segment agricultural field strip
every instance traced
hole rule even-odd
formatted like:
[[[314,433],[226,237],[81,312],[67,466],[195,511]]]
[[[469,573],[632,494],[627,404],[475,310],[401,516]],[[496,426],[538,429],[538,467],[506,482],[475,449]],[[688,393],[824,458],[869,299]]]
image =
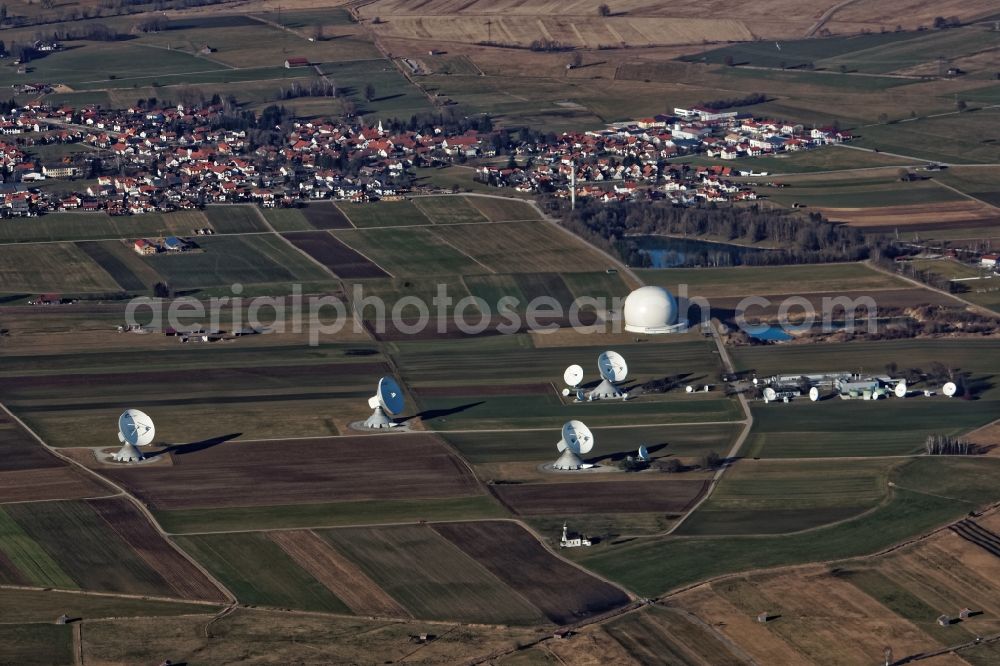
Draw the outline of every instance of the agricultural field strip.
[[[235,595],[204,567],[171,540],[145,505],[118,483],[84,466],[50,446],[33,430],[26,425],[23,421],[8,409],[6,405],[0,402],[0,408],[8,418],[25,430],[32,438],[40,444],[51,454],[73,467],[82,470],[86,474],[96,478],[99,482],[117,489],[121,495],[127,498],[150,524],[155,531],[183,558],[203,574],[225,597],[229,601],[235,602]],[[143,598],[148,595],[134,595],[137,598]],[[164,600],[177,600],[165,596]],[[117,595],[132,597],[133,595]],[[153,595],[148,598],[158,598]]]

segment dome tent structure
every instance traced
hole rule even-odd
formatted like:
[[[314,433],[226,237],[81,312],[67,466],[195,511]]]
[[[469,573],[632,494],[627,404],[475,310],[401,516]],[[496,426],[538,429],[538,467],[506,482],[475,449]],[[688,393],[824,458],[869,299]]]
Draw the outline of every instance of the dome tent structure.
[[[631,292],[624,302],[623,313],[626,331],[645,334],[658,334],[682,332],[686,329],[686,323],[678,322],[679,316],[679,310],[677,300],[667,289],[656,286],[645,286]]]

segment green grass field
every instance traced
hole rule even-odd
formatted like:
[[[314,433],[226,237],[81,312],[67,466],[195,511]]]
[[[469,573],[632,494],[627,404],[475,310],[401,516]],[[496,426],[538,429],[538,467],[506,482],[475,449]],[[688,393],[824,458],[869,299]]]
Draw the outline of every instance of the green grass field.
[[[994,420],[1000,402],[993,400],[953,401],[940,397],[933,399],[913,397],[905,400],[894,399],[877,402],[859,400],[843,401],[836,398],[818,403],[776,404],[753,403],[755,425],[747,444],[746,455],[770,458],[902,455],[922,452],[926,437],[931,434],[944,434],[956,436]]]
[[[350,220],[357,228],[384,227],[393,227],[430,224],[431,222],[411,200],[380,202],[366,204],[338,203],[337,206]]]
[[[471,258],[449,245],[445,238],[436,236],[424,228],[377,229],[377,228],[353,230],[340,230],[332,232],[337,238],[363,254],[396,277],[418,277],[438,275],[462,275],[488,271]]]
[[[346,555],[384,590],[417,617],[429,619],[446,619],[488,623],[517,624],[537,624],[544,621],[539,611],[458,548],[426,526],[400,526],[380,528],[350,528],[318,532],[321,536]]]
[[[0,589],[0,622],[42,622],[49,623],[65,612],[70,618],[79,617],[90,619],[128,616],[126,617],[143,616],[149,617],[217,612],[219,607],[212,605],[122,598],[115,596],[93,595],[55,591]]]
[[[72,627],[67,625],[57,626],[53,624],[28,624],[0,625],[0,663],[30,666],[36,665],[41,666],[55,664],[74,664],[72,633]]]
[[[336,527],[360,524],[370,524],[468,519],[485,519],[507,517],[507,512],[488,495],[415,501],[362,501],[293,505],[162,511],[156,513],[157,520],[168,532],[182,534],[187,532],[230,531],[245,529],[268,529],[306,527]]]
[[[958,193],[937,184],[933,179],[908,183],[901,183],[895,180],[874,177],[865,180],[833,181],[818,183],[792,181],[791,187],[767,192],[768,199],[787,206],[797,203],[812,207],[845,208],[862,208],[909,205],[955,201],[963,199]]]
[[[654,596],[688,583],[725,573],[797,563],[848,558],[872,552],[960,517],[976,507],[995,501],[999,497],[995,480],[1000,468],[1000,461],[993,459],[918,458],[905,463],[891,476],[897,486],[887,504],[856,519],[797,535],[758,537],[700,538],[694,537],[641,539],[589,549],[587,553],[573,554],[581,563],[645,596]]]
[[[297,564],[275,543],[261,533],[235,533],[231,534],[187,536],[177,538],[178,543],[221,580],[244,603],[249,604],[348,614],[350,610],[336,596]]]
[[[418,197],[412,201],[420,211],[432,222],[436,224],[458,224],[484,222],[490,220],[471,203],[468,197]]]
[[[148,214],[132,216],[111,217],[102,212],[90,213],[78,212],[49,213],[43,217],[0,220],[0,242],[63,241],[97,239],[133,239],[143,237],[156,237],[168,235],[192,235],[197,228],[210,226],[200,213]]]
[[[4,576],[6,584],[29,584],[44,587],[59,587],[73,590],[79,586],[42,547],[26,533],[10,514],[0,508],[0,550],[17,570],[16,577]]]
[[[75,584],[69,587],[101,591],[168,596],[175,594],[172,589],[161,576],[134,551],[89,505],[82,501],[62,501],[10,504],[4,510],[38,546],[51,557]]]
[[[305,231],[314,229],[299,209],[291,209],[267,208],[261,210],[262,213],[272,227],[278,232],[297,231]]]
[[[642,270],[638,274],[648,284],[660,285],[675,291],[679,285],[687,285],[691,295],[713,297],[837,291],[846,291],[900,288],[908,285],[896,278],[882,274],[858,263],[814,265],[755,267]]]
[[[42,245],[0,245],[0,290],[9,293],[40,293],[53,292],[82,293],[114,293],[120,290],[119,285],[102,269],[82,251],[71,243],[53,243]]]
[[[538,220],[542,219],[537,209],[528,203],[507,198],[472,196],[466,199],[488,219],[493,222],[522,221]],[[506,191],[503,196],[506,197]]]
[[[681,527],[677,533],[687,535],[730,534],[773,534],[797,531],[852,517],[878,505],[888,493],[888,472],[895,463],[884,461],[807,462],[765,461],[742,460],[728,471],[714,493]]]
[[[204,213],[217,232],[221,234],[227,234],[257,232],[265,232],[269,230],[252,206],[219,205],[206,207]]]
[[[146,259],[155,270],[166,278],[169,284],[176,289],[196,289],[208,287],[228,287],[234,283],[249,284],[275,283],[283,285],[298,281],[316,281],[329,280],[330,276],[315,264],[275,235],[260,235],[199,238],[197,242],[202,251],[155,255]]]

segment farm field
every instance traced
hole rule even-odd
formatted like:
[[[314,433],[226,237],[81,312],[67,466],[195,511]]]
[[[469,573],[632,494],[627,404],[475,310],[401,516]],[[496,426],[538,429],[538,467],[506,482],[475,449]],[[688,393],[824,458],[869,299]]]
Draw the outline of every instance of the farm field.
[[[333,232],[337,239],[370,259],[396,277],[418,277],[438,275],[462,275],[487,270],[472,258],[455,249],[443,238],[436,236],[427,228],[417,228],[411,229],[368,228],[355,230]]]
[[[625,604],[630,600],[622,591],[583,572],[557,559],[520,526],[509,522],[489,521],[488,522],[440,523],[433,526],[434,530],[453,543],[533,604],[554,623],[565,624],[597,614]],[[501,550],[492,546],[501,540],[505,547]]]
[[[253,206],[239,205],[206,206],[204,213],[214,229],[221,234],[237,234],[263,232],[269,231]]]
[[[228,442],[188,452],[180,451],[172,454],[172,465],[152,465],[145,469],[101,469],[103,473],[126,486],[155,510],[259,506],[353,500],[434,499],[482,494],[471,474],[432,435],[375,435],[306,440],[242,442]],[[405,456],[408,462],[404,468],[372,466],[368,448],[377,444],[381,457]],[[255,487],[256,493],[246,494],[247,487]]]
[[[32,664],[61,664],[73,662],[72,627],[65,625],[61,626],[37,624],[27,624],[23,625],[0,625],[0,663],[25,665]]]
[[[359,228],[382,227],[398,227],[416,225],[427,225],[431,222],[411,200],[403,200],[362,204],[340,202],[335,206],[348,218],[353,226]]]
[[[943,434],[956,436],[994,420],[998,405],[996,400],[950,401],[946,398],[928,399],[916,397],[905,400],[892,400],[876,404],[869,401],[829,401],[793,404],[783,411],[785,405],[756,403],[752,406],[756,424],[747,442],[746,454],[765,458],[788,458],[903,455],[921,453],[928,434]]]
[[[346,279],[387,277],[388,273],[370,260],[344,244],[325,231],[307,232],[286,233],[281,235],[298,249],[332,271],[339,277]]]
[[[98,481],[84,475],[49,453],[25,431],[4,413],[0,413],[0,503],[52,499],[77,499],[85,497],[94,497],[110,493],[109,489]]]
[[[1000,463],[990,458],[963,459],[916,458],[903,463],[890,476],[895,485],[887,503],[855,519],[800,534],[756,537],[647,539],[593,548],[573,558],[601,574],[627,586],[636,593],[649,596],[660,594],[690,582],[726,573],[821,560],[827,561],[864,555],[891,545],[908,536],[925,532],[965,515],[968,511],[996,500],[994,479]]]
[[[414,205],[432,222],[436,224],[460,224],[493,221],[471,203],[474,199],[467,197],[420,197],[413,199]]]
[[[509,506],[517,515],[567,515],[600,512],[612,513],[653,512],[680,514],[690,508],[697,500],[706,487],[705,481],[661,479],[657,480],[629,480],[617,481],[609,480],[579,483],[532,483],[498,484],[491,489],[505,506]]]
[[[854,517],[877,506],[888,494],[888,475],[894,464],[886,461],[812,462],[798,461],[794,462],[744,459],[737,462],[726,474],[716,490],[680,528],[677,534],[769,534],[799,531]]]
[[[691,296],[716,297],[840,291],[892,289],[908,286],[905,282],[878,272],[861,263],[792,266],[639,270],[639,275],[648,284],[663,286],[677,294],[680,285],[686,285]]]
[[[372,580],[407,609],[415,617],[426,619],[442,619],[505,624],[537,624],[544,621],[538,610],[509,588],[468,555],[427,526],[401,526],[374,528],[349,528],[323,531],[319,533],[331,546],[344,554]]]
[[[628,655],[641,665],[666,660],[675,663],[709,664],[715,666],[735,666],[746,662],[715,633],[715,629],[693,620],[681,612],[659,606],[653,606],[609,623],[603,627],[603,631],[624,648]]]
[[[81,250],[109,274],[124,291],[135,292],[151,289],[154,285],[162,280],[161,276],[130,248],[120,241],[86,241],[76,243],[77,247]]]
[[[486,226],[478,224],[468,225],[451,225],[444,229],[431,229],[432,233],[443,239],[493,272],[509,273],[575,272],[592,270],[595,266],[599,267],[609,262],[594,250],[560,231],[547,223],[540,222],[509,222]]]
[[[346,216],[336,204],[323,202],[319,203],[312,203],[301,210],[275,209],[269,209],[272,214],[279,212],[289,217],[293,217],[290,213],[295,213],[294,217],[303,217],[307,223],[307,228],[313,228],[322,230],[331,229],[350,229],[354,227]]]
[[[868,232],[894,233],[898,230],[902,234],[915,231],[920,232],[927,230],[943,230],[946,234],[952,229],[967,227],[991,228],[1000,221],[1000,210],[985,204],[964,199],[945,203],[928,203],[920,204],[841,208],[820,206],[818,210],[831,221],[842,222],[861,228]]]
[[[2,508],[3,537],[0,541],[0,550],[10,565],[4,567],[3,577],[6,583],[160,596],[185,596],[189,598],[217,600],[219,596],[212,585],[164,542],[125,500],[100,500],[98,504],[75,501],[8,504]],[[113,513],[119,520],[112,524],[105,519]]]
[[[1000,559],[948,530],[942,530],[928,537],[878,557],[790,571],[742,576],[695,587],[672,598],[669,603],[695,613],[699,618],[716,618],[720,631],[754,656],[797,655],[796,663],[825,663],[832,648],[848,659],[847,648],[860,660],[870,660],[881,652],[881,634],[892,634],[894,652],[898,657],[965,641],[966,637],[991,633],[997,628],[996,573]],[[945,628],[934,621],[943,612],[954,617],[962,606],[983,612]],[[817,625],[813,603],[818,594],[828,600],[821,630]],[[765,607],[775,620],[754,628],[752,617]],[[977,522],[994,527],[995,511]],[[841,647],[845,636],[851,636],[851,648]],[[965,651],[959,652],[960,657],[969,658]]]
[[[304,210],[288,208],[268,208],[260,210],[270,226],[279,233],[293,231],[309,231],[315,228],[306,215]]]
[[[237,531],[251,529],[273,529],[339,527],[362,524],[369,525],[435,521],[505,518],[510,514],[490,496],[484,494],[453,498],[413,500],[357,500],[301,504],[265,505],[203,509],[180,509],[154,512],[159,523],[169,532],[179,534],[218,531]]]
[[[133,239],[146,236],[191,235],[196,228],[212,227],[201,213],[148,214],[137,216],[109,216],[104,213],[60,212],[33,218],[3,220],[0,224],[0,242],[9,243],[18,242],[59,241],[102,239]]]
[[[492,652],[516,649],[518,643],[532,641],[539,634],[535,628],[467,625],[448,631],[440,623],[413,621],[405,622],[255,609],[239,609],[213,622],[211,637],[206,637],[203,628],[211,616],[129,619],[88,623],[83,633],[83,652],[86,663],[154,663],[165,653],[190,663],[232,663],[239,661],[294,663],[307,651],[309,658],[322,663],[346,663],[396,661],[406,658],[418,647],[420,659],[440,663],[455,663],[469,658],[470,653],[486,655]],[[436,639],[424,646],[416,646],[410,637],[422,633],[435,635]]]
[[[329,274],[292,249],[277,236],[266,234],[236,236],[219,236],[199,239],[197,243],[202,251],[189,251],[177,254],[159,254],[145,258],[146,262],[167,280],[172,287],[186,290],[230,286],[234,284],[273,284],[280,290],[290,283],[329,280]]]
[[[206,613],[213,614],[219,610],[219,606],[203,603],[160,601],[124,598],[116,596],[49,590],[43,591],[0,588],[0,620],[4,623],[51,623],[59,614],[66,613],[70,618],[79,617],[91,619],[140,616],[149,617]]]
[[[40,246],[0,245],[0,289],[7,293],[48,293],[54,291],[68,293],[113,293],[119,290],[119,285],[83,251],[71,243],[53,243]]]
[[[226,585],[241,602],[250,604],[349,614],[349,608],[325,586],[297,563],[276,543],[260,532],[175,537],[177,542]]]

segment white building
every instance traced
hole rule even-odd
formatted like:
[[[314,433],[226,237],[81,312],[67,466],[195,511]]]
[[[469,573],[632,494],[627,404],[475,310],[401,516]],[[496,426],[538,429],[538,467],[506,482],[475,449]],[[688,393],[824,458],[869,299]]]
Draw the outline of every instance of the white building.
[[[579,547],[583,546],[587,547],[591,546],[591,540],[576,533],[569,535],[566,522],[563,526],[562,537],[560,543],[560,548],[566,548]]]

